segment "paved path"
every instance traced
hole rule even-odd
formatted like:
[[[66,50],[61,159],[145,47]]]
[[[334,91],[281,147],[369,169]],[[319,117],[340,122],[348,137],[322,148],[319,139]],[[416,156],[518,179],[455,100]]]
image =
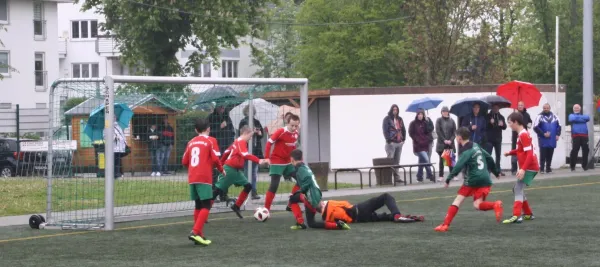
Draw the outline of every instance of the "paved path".
[[[115,214],[139,214],[135,216],[124,217],[115,221],[124,221],[156,218],[173,217],[185,215],[189,215],[189,211],[194,208],[191,201],[182,202],[155,204],[120,207],[115,208]],[[395,187],[389,186],[375,187],[369,188],[367,184],[364,189],[351,189],[329,190],[323,193],[323,198],[338,198],[336,197],[376,194],[386,192],[396,192],[431,189],[443,187],[443,183],[435,183],[427,182],[422,184],[415,184],[406,186],[400,185]],[[577,172],[571,172],[566,169],[561,169],[552,174],[537,175],[536,180],[541,180],[562,178],[569,177],[578,177],[600,175],[600,169],[591,170],[586,172],[581,171]],[[55,213],[56,218],[66,218],[99,217],[103,216],[103,211],[101,210],[80,210],[76,211]],[[23,225],[28,224],[29,215],[15,216],[0,217],[0,226]],[[343,176],[338,176],[339,181],[347,182],[354,181],[358,182],[358,174],[345,173]],[[510,175],[494,181],[494,183],[512,183],[516,179]],[[248,202],[247,210],[259,205],[263,204],[264,195],[261,200]],[[216,204],[216,211],[229,211],[221,204]],[[289,194],[278,194],[275,200],[284,200]],[[462,184],[459,182],[454,182],[449,186],[456,187]],[[143,177],[126,178],[124,179],[147,179]],[[268,175],[258,179],[268,179]],[[273,208],[282,209],[284,205]],[[157,179],[154,177],[148,177],[148,179]],[[330,183],[334,179],[330,177]],[[176,175],[173,179],[178,179]],[[163,179],[168,177],[159,177]]]

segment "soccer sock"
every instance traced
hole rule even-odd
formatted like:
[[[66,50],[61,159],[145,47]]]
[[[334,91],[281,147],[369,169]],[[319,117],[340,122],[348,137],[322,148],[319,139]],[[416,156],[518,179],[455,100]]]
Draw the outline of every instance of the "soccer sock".
[[[457,213],[459,208],[457,207],[459,206],[451,205],[448,209],[446,216],[444,220],[444,225],[450,225],[453,219]]]
[[[241,207],[241,206],[247,198],[249,193],[244,190],[242,190],[239,195],[237,200],[235,204],[237,207]]]
[[[485,201],[481,203],[480,204],[478,209],[482,211],[494,210],[494,204],[493,202]]]
[[[325,229],[330,230],[339,230],[339,229],[336,223],[330,222],[326,222],[324,223],[325,225]]]
[[[209,214],[210,210],[205,208],[204,208],[200,210],[197,218],[195,224],[194,222],[193,233],[195,234],[204,237],[203,232],[203,228],[205,223],[208,219]]]
[[[194,212],[193,219],[194,223],[195,223],[200,212],[200,211],[199,209],[195,209]]]
[[[313,212],[314,213],[316,213],[317,212],[315,208],[311,205],[305,197],[305,195],[301,194],[300,197],[301,202],[304,204],[305,208]]]
[[[303,216],[302,212],[298,203],[290,203],[290,206],[293,214],[296,219],[296,221],[298,224],[302,224],[304,223]]]
[[[393,216],[393,220],[395,221],[399,219],[401,216],[402,218],[401,214],[396,214]]]
[[[293,194],[300,190],[300,188],[296,183],[292,189],[291,194]]]
[[[275,196],[275,193],[268,191],[267,191],[265,199],[265,205],[264,207],[270,211],[270,210],[272,203],[273,200]]]
[[[522,211],[523,203],[522,201],[516,201],[514,202],[513,211],[513,216],[521,216]]]
[[[523,203],[523,211],[525,215],[532,215],[532,211],[530,206],[529,205],[528,200],[525,200]]]

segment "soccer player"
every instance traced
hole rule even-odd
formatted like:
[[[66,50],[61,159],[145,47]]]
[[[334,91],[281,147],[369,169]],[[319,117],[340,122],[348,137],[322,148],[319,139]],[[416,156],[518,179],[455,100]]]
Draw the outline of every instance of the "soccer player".
[[[195,126],[195,130],[199,135],[189,141],[182,159],[182,164],[188,168],[188,181],[190,189],[191,199],[195,202],[194,219],[194,226],[188,238],[198,245],[210,245],[211,241],[204,236],[203,228],[208,218],[212,204],[213,195],[212,184],[213,165],[226,176],[226,174],[213,148],[213,144],[207,135],[210,133],[210,126],[206,119],[201,118],[196,121]]]
[[[407,223],[411,222],[424,221],[424,216],[402,215],[399,210],[393,197],[387,193],[385,193],[377,197],[372,198],[357,204],[353,205],[347,201],[334,201],[336,200],[323,201],[319,204],[318,209],[321,210],[324,222],[332,222],[341,221],[347,223],[354,223],[377,222],[384,221],[402,223]],[[392,213],[377,213],[376,211],[384,206]]]
[[[226,175],[221,175],[215,186],[214,198],[221,196],[227,191],[231,185],[239,186],[243,186],[244,188],[237,199],[235,204],[232,205],[231,208],[241,220],[243,217],[240,210],[241,205],[244,203],[252,189],[252,185],[248,181],[243,172],[245,160],[250,160],[257,164],[261,164],[263,161],[253,155],[248,153],[247,143],[253,136],[254,132],[247,125],[240,128],[240,136],[234,142],[225,152],[221,160],[224,164],[224,168]]]
[[[339,220],[335,222],[316,222],[315,217],[317,210],[315,209],[319,204],[322,198],[322,194],[312,171],[303,161],[303,154],[301,150],[297,149],[291,152],[291,163],[296,169],[296,179],[300,188],[299,191],[293,193],[290,197],[289,206],[296,220],[296,224],[290,228],[294,230],[306,229],[307,227],[304,223],[303,215],[299,205],[300,202],[304,203],[308,227],[313,228],[323,228],[331,230],[338,229],[351,229],[344,222]]]
[[[513,216],[503,221],[504,224],[516,223],[520,223],[524,220],[533,220],[534,218],[530,205],[525,195],[524,188],[530,185],[539,170],[539,165],[532,144],[532,139],[524,124],[524,118],[522,114],[515,112],[508,116],[508,124],[511,129],[518,134],[516,149],[510,151],[505,153],[506,156],[516,155],[518,162],[519,169],[516,175],[518,178],[513,190],[515,199],[513,207]],[[524,213],[524,217],[522,216],[522,212]]]
[[[270,164],[270,174],[271,180],[269,188],[266,194],[265,203],[265,208],[270,209],[281,179],[281,175],[287,179],[294,174],[294,168],[291,163],[290,159],[290,155],[293,150],[296,149],[296,144],[298,140],[298,129],[300,118],[294,114],[290,114],[287,118],[287,125],[275,131],[270,137],[267,142],[264,155],[267,163]],[[299,186],[297,184],[292,190],[292,194],[299,190]],[[273,146],[273,152],[270,151]]]
[[[466,197],[473,196],[473,205],[475,209],[483,211],[494,210],[497,222],[501,221],[503,209],[500,199],[494,202],[486,201],[486,197],[490,193],[492,184],[490,177],[490,171],[498,178],[499,172],[492,157],[483,149],[477,144],[469,140],[471,133],[469,129],[465,127],[461,127],[456,132],[456,138],[461,146],[462,151],[456,164],[445,180],[445,187],[449,186],[450,181],[465,169],[464,178],[464,182],[458,191],[457,196],[448,210],[443,223],[435,228],[434,230],[438,232],[446,232]]]

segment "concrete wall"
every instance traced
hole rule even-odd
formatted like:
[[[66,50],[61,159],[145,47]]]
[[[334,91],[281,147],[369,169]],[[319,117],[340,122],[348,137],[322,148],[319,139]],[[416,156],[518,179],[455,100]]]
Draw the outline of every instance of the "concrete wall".
[[[330,112],[331,116],[330,123],[331,135],[336,137],[331,139],[331,155],[330,168],[362,167],[372,166],[372,158],[387,157],[384,149],[385,143],[382,132],[382,121],[393,103],[399,105],[401,111],[400,116],[404,119],[406,128],[415,117],[415,114],[404,111],[412,101],[427,96],[435,96],[444,99],[437,109],[429,110],[429,115],[434,121],[441,116],[440,112],[442,106],[450,106],[458,100],[467,97],[481,97],[495,93],[492,92],[477,93],[403,94],[368,95],[331,95],[330,100]],[[555,93],[543,92],[540,104],[549,102],[553,107],[553,111],[557,114],[564,127],[565,121],[564,112],[565,94],[563,90],[558,95],[558,111],[555,102]],[[553,159],[553,168],[557,168],[565,164],[566,152],[565,138],[561,137]],[[401,164],[417,163],[417,159],[413,154],[412,140],[409,137],[404,145],[401,157]],[[511,132],[507,129],[503,135],[502,152],[510,150]],[[503,169],[510,169],[510,158],[503,157],[501,163]],[[541,112],[541,106],[529,109],[532,119]],[[511,113],[513,109],[504,109],[500,112],[506,117]],[[439,158],[436,153],[432,158],[432,162],[439,162]],[[537,154],[537,136],[532,133]],[[456,117],[452,115],[453,120],[457,121]]]
[[[330,125],[331,127],[330,118],[330,103],[329,99],[316,99],[309,108],[309,151],[307,157],[307,162],[311,163],[316,162],[330,162]]]

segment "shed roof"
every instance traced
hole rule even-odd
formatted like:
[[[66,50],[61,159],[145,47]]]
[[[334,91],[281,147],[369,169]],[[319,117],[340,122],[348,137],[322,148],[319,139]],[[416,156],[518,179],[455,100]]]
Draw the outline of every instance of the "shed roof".
[[[115,103],[125,104],[132,110],[138,107],[152,102],[160,106],[171,110],[175,112],[180,112],[181,110],[177,109],[160,98],[152,94],[137,94],[133,95],[119,95],[115,96]],[[104,104],[104,98],[90,98],[85,101],[69,110],[65,112],[65,115],[80,115],[89,114],[93,110],[99,106]]]

